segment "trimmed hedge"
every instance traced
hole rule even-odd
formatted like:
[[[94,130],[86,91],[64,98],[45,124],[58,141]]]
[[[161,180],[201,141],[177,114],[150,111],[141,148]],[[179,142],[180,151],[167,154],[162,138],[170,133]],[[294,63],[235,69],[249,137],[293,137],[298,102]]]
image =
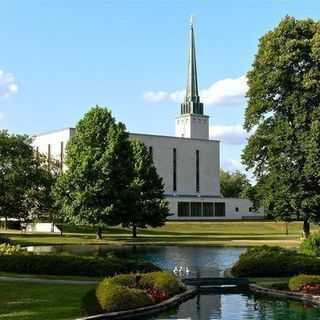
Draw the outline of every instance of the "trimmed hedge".
[[[310,235],[307,239],[305,239],[303,240],[300,246],[300,251],[305,254],[315,256],[320,256],[320,232],[315,232],[311,234]]]
[[[95,257],[64,255],[15,255],[5,256],[0,256],[0,271],[3,272],[28,273],[33,274],[60,275],[93,276],[98,277],[111,276],[118,273],[141,272],[147,272],[159,270],[159,268],[149,262],[124,259],[113,257],[101,258]]]
[[[184,290],[184,285],[172,274],[168,272],[150,272],[152,273],[147,273],[142,275],[140,280],[139,281],[139,286],[140,286],[145,289],[155,289],[160,291],[170,296],[177,294]]]
[[[95,291],[89,291],[83,299],[82,302],[82,312],[89,315],[97,314],[103,312],[109,312],[127,310],[149,305],[162,301],[186,289],[185,287],[173,274],[166,272],[150,272],[152,273],[136,274],[124,274],[106,278],[99,283]]]
[[[261,246],[261,247],[252,248],[248,249],[245,253],[241,254],[239,259],[235,265],[233,266],[231,271],[233,275],[237,276],[252,277],[269,277],[292,276],[303,273],[306,274],[320,274],[320,259],[278,247]]]
[[[108,279],[103,280],[105,281],[100,282],[96,290],[96,296],[101,308],[106,312],[118,311],[131,309],[149,305],[153,304],[152,298],[144,291],[140,289],[131,288],[111,283]]]
[[[303,286],[309,285],[313,285],[320,284],[320,276],[316,275],[308,275],[302,274],[291,278],[288,285],[290,290],[293,291],[300,291]]]

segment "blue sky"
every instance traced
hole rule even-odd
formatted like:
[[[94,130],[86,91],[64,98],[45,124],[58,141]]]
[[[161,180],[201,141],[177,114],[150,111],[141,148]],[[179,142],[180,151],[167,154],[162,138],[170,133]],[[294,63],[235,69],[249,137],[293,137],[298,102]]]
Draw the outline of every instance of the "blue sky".
[[[126,124],[128,131],[174,135],[174,120],[179,111],[179,100],[186,84],[187,48],[187,37],[189,18],[191,14],[195,16],[195,23],[199,84],[205,105],[205,112],[210,116],[212,137],[222,139],[221,162],[226,169],[239,168],[240,154],[245,142],[245,134],[241,129],[245,104],[245,74],[249,70],[256,52],[259,38],[279,23],[286,14],[300,18],[318,18],[320,14],[320,0],[313,0],[166,0],[111,0],[72,0],[38,1],[0,0],[1,27],[0,32],[0,126],[12,132],[30,134],[73,126],[91,106],[98,104],[110,107],[115,117]]]

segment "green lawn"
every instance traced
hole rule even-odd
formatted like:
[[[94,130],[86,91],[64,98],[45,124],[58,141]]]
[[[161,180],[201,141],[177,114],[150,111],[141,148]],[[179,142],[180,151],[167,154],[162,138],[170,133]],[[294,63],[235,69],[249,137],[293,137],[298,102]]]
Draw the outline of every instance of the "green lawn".
[[[16,320],[41,320],[74,319],[80,316],[80,301],[87,291],[96,286],[92,285],[85,285],[43,284],[11,282],[0,282],[0,319],[5,320],[9,319]]]
[[[0,281],[0,320],[51,320],[74,319],[81,316],[81,299],[89,290],[95,287],[95,285],[90,285],[44,284],[9,282]],[[271,287],[272,284],[280,284],[287,283],[288,278],[250,278],[250,281],[266,287]],[[66,277],[59,277],[65,280]]]
[[[139,230],[137,239],[132,239],[130,230],[118,227],[110,228],[105,228],[103,240],[96,240],[93,227],[80,227],[64,226],[65,232],[63,236],[47,234],[24,234],[19,232],[7,231],[2,231],[3,235],[5,233],[16,243],[26,245],[49,244],[99,244],[103,243],[124,244],[152,244],[199,245],[228,246],[248,246],[268,244],[269,245],[279,245],[285,247],[297,247],[300,241],[302,232],[302,222],[294,222],[289,224],[289,234],[285,235],[285,224],[282,222],[254,221],[246,222],[241,221],[235,222],[230,221],[222,222],[168,222],[162,228]],[[316,231],[319,227],[313,226],[312,229]]]

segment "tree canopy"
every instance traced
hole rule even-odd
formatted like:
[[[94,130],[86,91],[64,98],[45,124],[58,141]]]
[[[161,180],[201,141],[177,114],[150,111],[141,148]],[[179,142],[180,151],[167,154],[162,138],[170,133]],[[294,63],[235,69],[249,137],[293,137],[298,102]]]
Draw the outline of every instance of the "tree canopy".
[[[136,231],[137,227],[144,228],[148,226],[155,227],[162,226],[165,222],[168,215],[168,205],[164,195],[164,186],[161,178],[157,173],[152,157],[146,147],[141,141],[135,140],[131,142],[133,157],[133,162],[134,174],[130,189],[130,199],[127,212],[121,219],[122,225],[126,227],[131,227],[133,231],[133,237],[136,237]]]
[[[54,191],[58,206],[61,208],[64,218],[68,221],[77,224],[92,224],[98,226],[98,237],[101,238],[101,227],[105,224],[119,224],[121,215],[126,208],[126,200],[129,195],[129,189],[133,173],[133,169],[130,143],[128,139],[128,135],[123,124],[116,122],[112,116],[110,111],[103,107],[96,106],[86,113],[84,117],[78,123],[74,134],[66,147],[66,164],[68,168],[65,173],[59,177]]]
[[[257,181],[257,188],[263,200],[263,205],[273,211],[276,215],[301,214],[304,218],[304,232],[308,237],[310,220],[319,221],[320,217],[320,92],[320,24],[310,19],[304,20],[297,20],[291,17],[285,17],[275,29],[269,32],[260,39],[259,46],[252,68],[248,74],[248,105],[246,109],[244,126],[248,131],[254,129],[254,133],[249,139],[242,156],[246,166],[254,171]]]
[[[22,135],[16,135],[10,134],[6,131],[0,131],[0,217],[20,219],[26,220],[34,217],[34,215],[40,216],[47,213],[52,208],[53,202],[51,195],[51,191],[52,187],[55,182],[55,176],[53,172],[48,170],[45,159],[41,156],[35,157],[34,151],[31,144],[31,140],[28,136]]]
[[[114,119],[108,109],[97,106],[89,111],[79,122],[76,127],[75,133],[67,145],[66,164],[68,168],[58,179],[54,193],[63,216],[66,221],[76,224],[92,224],[98,227],[97,235],[100,239],[102,235],[101,227],[105,225],[116,225],[121,224],[126,227],[131,227],[135,237],[137,227],[160,226],[164,223],[168,213],[167,203],[164,199],[162,179],[158,175],[154,166],[152,158],[144,145],[137,141],[130,142],[129,137],[124,125]]]
[[[224,197],[237,198],[241,198],[245,197],[247,191],[250,186],[249,180],[247,179],[246,175],[241,173],[240,171],[230,172],[229,172],[222,169],[220,171],[220,186],[221,192]]]

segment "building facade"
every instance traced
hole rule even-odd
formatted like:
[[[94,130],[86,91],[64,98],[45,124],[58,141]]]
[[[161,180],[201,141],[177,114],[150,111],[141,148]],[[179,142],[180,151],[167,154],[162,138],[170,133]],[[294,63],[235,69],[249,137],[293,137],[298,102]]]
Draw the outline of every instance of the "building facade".
[[[180,115],[176,118],[175,127],[176,136],[164,136],[148,134],[130,133],[130,139],[138,139],[146,145],[153,158],[158,173],[163,179],[166,197],[168,201],[171,215],[169,219],[184,220],[242,219],[247,218],[258,218],[263,216],[253,211],[251,202],[246,199],[223,198],[220,192],[220,181],[219,177],[220,167],[220,145],[219,141],[209,139],[209,117],[204,114],[204,106],[200,99],[198,86],[194,29],[191,23],[190,28],[190,41],[188,67],[187,86],[185,98],[181,104]],[[33,142],[34,146],[38,151],[47,155],[50,158],[59,159],[64,169],[65,147],[74,132],[75,128],[67,128],[57,131],[36,135]]]

